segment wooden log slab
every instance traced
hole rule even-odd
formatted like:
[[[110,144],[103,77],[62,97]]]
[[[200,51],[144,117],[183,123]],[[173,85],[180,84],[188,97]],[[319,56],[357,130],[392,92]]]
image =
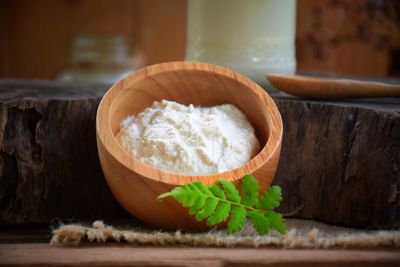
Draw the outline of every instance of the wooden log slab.
[[[323,101],[313,101],[281,96],[275,98],[282,116],[284,124],[284,133],[281,158],[279,168],[274,183],[281,185],[283,189],[284,200],[281,211],[289,213],[298,210],[293,216],[304,218],[311,218],[331,223],[359,227],[381,228],[400,227],[400,202],[399,198],[400,184],[400,98],[353,100],[337,102]]]
[[[0,86],[0,224],[31,223],[49,223],[57,219],[66,220],[96,219],[101,218],[109,219],[119,217],[125,213],[113,197],[106,184],[98,161],[95,134],[95,117],[98,104],[107,87],[103,86],[66,85],[58,82],[36,81],[14,81],[2,80]]]
[[[289,213],[294,217],[318,219],[325,222],[351,226],[373,228],[391,228],[400,226],[400,99],[373,99],[332,102],[300,99],[275,93],[275,99],[281,112],[284,124],[284,133],[280,165],[274,182],[283,188],[284,200],[281,207],[282,212]],[[28,81],[0,80],[0,224],[41,223],[50,223],[54,218],[82,220],[102,219],[109,220],[128,216],[114,200],[106,185],[98,160],[95,136],[95,117],[97,105],[109,85],[88,85],[64,84],[53,81]]]

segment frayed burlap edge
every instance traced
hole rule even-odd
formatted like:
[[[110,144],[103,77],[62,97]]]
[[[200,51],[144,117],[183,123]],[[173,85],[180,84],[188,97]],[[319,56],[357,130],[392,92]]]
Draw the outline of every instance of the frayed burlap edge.
[[[171,232],[154,231],[150,232],[142,229],[135,230],[135,229],[122,230],[106,225],[101,221],[95,221],[90,228],[79,224],[62,225],[52,231],[51,245],[78,245],[84,242],[98,243],[113,242],[121,242],[142,245],[155,245],[159,246],[178,245],[208,247],[263,247],[268,246],[288,248],[370,248],[385,247],[400,248],[400,231],[394,230],[369,231],[331,226],[311,221],[299,220],[288,220],[288,232],[283,236],[273,233],[266,236],[260,236],[256,234],[249,224],[244,229],[238,233],[233,235],[227,235],[224,231],[218,230],[211,230],[205,233],[185,233],[181,231]]]

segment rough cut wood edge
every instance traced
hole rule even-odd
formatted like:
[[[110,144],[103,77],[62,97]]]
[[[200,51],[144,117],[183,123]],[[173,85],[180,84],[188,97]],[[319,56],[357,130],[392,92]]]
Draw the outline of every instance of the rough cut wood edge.
[[[372,99],[335,102],[310,101],[276,95],[275,100],[281,112],[284,124],[284,132],[280,165],[274,182],[282,186],[284,196],[281,211],[288,213],[298,210],[292,216],[302,218],[311,218],[327,222],[359,227],[384,228],[400,227],[400,205],[399,201],[400,171],[400,99]],[[94,129],[95,110],[108,85],[69,85],[48,81],[22,81],[0,80],[0,224],[31,223],[49,223],[53,218],[82,220],[89,219],[106,219],[127,216],[109,193],[98,163]],[[68,128],[66,121],[77,118],[81,123],[73,129]],[[85,146],[75,150],[71,148],[73,144],[84,142]],[[57,141],[64,149],[64,154],[55,149]],[[11,131],[11,124],[19,131]],[[9,119],[15,122],[7,125]],[[60,170],[66,173],[60,176]],[[70,133],[74,133],[75,138],[71,137]]]
[[[380,100],[374,99],[357,100],[347,102],[311,101],[290,97],[276,97],[276,101],[284,122],[284,133],[280,163],[274,183],[281,185],[283,189],[284,200],[282,204],[281,211],[290,213],[296,211],[293,216],[303,218],[311,218],[337,224],[359,227],[381,228],[400,227],[400,201],[399,197],[400,183],[400,98],[384,99]]]
[[[104,93],[106,86],[82,85],[67,85],[55,82],[37,81],[1,81],[0,87],[0,224],[31,223],[51,223],[60,220],[79,220],[103,218],[116,218],[125,214],[111,194],[105,182],[98,160],[95,136],[95,114],[101,97]]]

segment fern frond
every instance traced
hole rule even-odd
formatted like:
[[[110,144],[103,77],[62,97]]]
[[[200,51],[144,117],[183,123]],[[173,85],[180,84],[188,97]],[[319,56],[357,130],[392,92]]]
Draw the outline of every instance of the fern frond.
[[[273,186],[261,196],[260,201],[258,196],[259,185],[256,179],[251,175],[247,175],[243,177],[241,184],[242,186],[242,198],[239,192],[231,182],[221,179],[215,184],[207,186],[198,181],[174,188],[170,192],[164,193],[158,196],[159,200],[169,197],[175,198],[182,206],[189,208],[189,214],[194,215],[196,220],[201,221],[207,219],[206,223],[210,226],[217,225],[225,221],[229,218],[229,222],[227,226],[227,232],[230,234],[240,230],[245,224],[247,218],[249,218],[255,229],[260,235],[267,234],[270,229],[274,229],[281,233],[286,232],[286,226],[282,215],[273,211],[274,208],[278,207],[282,199],[280,186]]]
[[[199,196],[195,204],[190,207],[189,212],[190,215],[194,215],[205,205],[207,198],[208,197],[203,196]]]
[[[218,199],[212,198],[208,198],[204,206],[201,210],[197,212],[195,216],[196,220],[201,221],[211,215],[215,210],[218,204]]]
[[[245,175],[242,180],[242,198],[241,202],[243,205],[250,206],[252,207],[258,203],[258,197],[259,185],[256,179],[251,175]]]
[[[246,221],[246,209],[242,206],[233,206],[231,210],[231,213],[230,220],[227,227],[227,233],[230,234],[231,234],[241,229],[244,225]]]
[[[271,187],[262,195],[260,202],[259,207],[268,210],[272,210],[275,208],[279,207],[281,200],[282,200],[281,189],[279,186],[275,185]]]
[[[265,216],[270,222],[271,228],[272,228],[278,231],[279,233],[284,234],[286,231],[286,226],[285,221],[283,218],[282,214],[277,213],[273,211],[268,211],[265,215]]]
[[[226,198],[226,196],[224,190],[219,187],[218,185],[214,184],[210,186],[209,185],[209,189],[216,198],[217,196],[217,198],[225,200]]]
[[[267,217],[265,217],[263,213],[258,211],[249,211],[248,210],[247,215],[250,219],[252,224],[256,230],[260,235],[264,235],[268,233],[270,228],[270,222]]]
[[[241,199],[238,191],[232,183],[226,180],[222,179],[218,180],[218,181],[222,186],[227,196],[227,198],[228,200],[236,203],[240,203]]]
[[[217,207],[214,213],[208,218],[207,223],[208,226],[211,226],[219,224],[225,221],[229,216],[231,208],[231,203],[227,202],[220,202]]]

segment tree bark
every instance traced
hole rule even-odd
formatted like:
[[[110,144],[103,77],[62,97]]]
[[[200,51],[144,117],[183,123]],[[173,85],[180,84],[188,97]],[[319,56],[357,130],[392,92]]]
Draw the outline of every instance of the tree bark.
[[[331,223],[358,227],[387,228],[400,226],[400,204],[399,200],[400,180],[400,98],[384,99],[370,99],[335,102],[325,101],[313,101],[281,96],[275,99],[282,115],[284,126],[284,134],[279,168],[274,182],[282,187],[284,199],[280,210],[285,213],[293,213],[293,217],[312,218]]]
[[[312,101],[276,94],[274,98],[281,112],[284,124],[284,133],[280,163],[274,183],[282,187],[284,198],[280,210],[294,217],[315,219],[330,223],[359,227],[380,228],[400,227],[400,99],[376,99],[345,101]],[[88,85],[64,84],[52,81],[24,81],[0,80],[0,224],[41,223],[50,223],[56,218],[63,220],[89,220],[98,219],[111,220],[129,217],[113,198],[107,186],[98,161],[95,133],[95,113],[100,100],[109,85]]]
[[[102,96],[106,90],[107,86],[79,85],[66,85],[61,83],[46,81],[6,81],[0,81],[0,224],[39,223],[48,223],[60,219],[64,221],[77,220],[108,219],[117,218],[126,214],[114,199],[107,186],[98,160],[95,133],[95,118],[97,107]]]

